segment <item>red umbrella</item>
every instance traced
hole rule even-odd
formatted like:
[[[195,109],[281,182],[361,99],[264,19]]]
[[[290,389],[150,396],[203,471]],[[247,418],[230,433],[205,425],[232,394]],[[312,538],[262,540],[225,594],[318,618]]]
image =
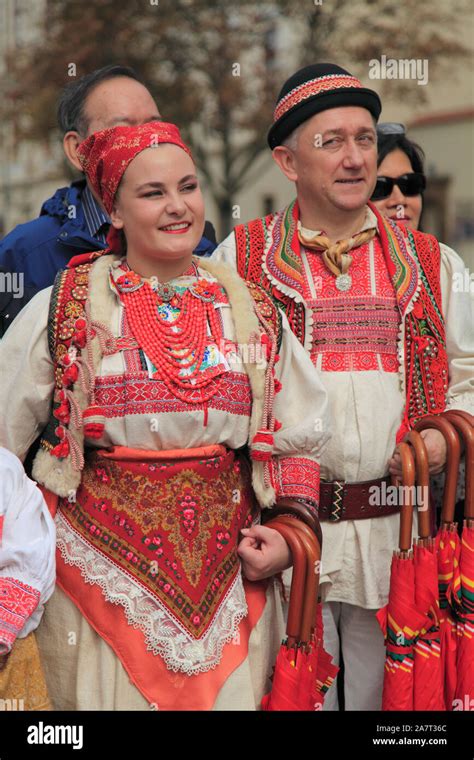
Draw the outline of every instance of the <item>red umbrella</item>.
[[[322,641],[316,639],[315,611],[316,609],[319,578],[320,545],[314,534],[304,523],[287,516],[279,516],[266,525],[280,532],[290,546],[293,556],[293,570],[287,626],[287,639],[283,644],[277,656],[272,683],[272,691],[262,699],[262,708],[269,711],[294,710],[304,710],[313,711],[319,709],[324,698],[324,688],[328,688],[338,670],[332,665],[330,656],[322,649]]]
[[[474,419],[465,413],[461,415],[455,410],[445,413],[445,415],[464,439],[466,458],[465,508],[465,518],[459,555],[458,573],[455,574],[449,596],[457,621],[457,680],[453,706],[459,709],[470,709],[471,701],[474,697],[474,425]]]
[[[455,700],[460,700],[452,706],[464,709],[472,709],[471,702],[474,698],[474,520],[466,520],[464,525],[460,558],[461,574],[461,608],[458,612],[457,633],[457,681],[455,693]]]
[[[451,709],[455,693],[457,678],[457,628],[448,599],[448,591],[452,585],[455,571],[458,566],[460,553],[460,542],[456,523],[449,527],[444,527],[439,531],[436,541],[438,560],[438,567],[440,610],[441,619],[440,623],[441,635],[441,657],[444,676],[444,696],[447,709]]]
[[[413,553],[415,576],[415,602],[418,612],[426,616],[426,622],[421,628],[414,649],[414,698],[413,707],[415,711],[428,710],[445,711],[443,688],[443,673],[440,652],[440,611],[438,595],[438,572],[435,542],[431,537],[431,525],[429,505],[429,467],[427,451],[421,435],[416,431],[411,431],[406,439],[414,448],[416,469],[418,520],[418,537],[413,546]]]
[[[456,651],[457,638],[456,631],[456,622],[453,617],[447,597],[448,589],[452,586],[456,570],[460,548],[457,526],[454,522],[454,513],[458,473],[460,457],[460,442],[455,429],[451,423],[441,415],[429,415],[421,419],[414,427],[418,431],[433,428],[439,430],[445,438],[447,449],[447,457],[445,471],[446,475],[441,518],[441,526],[435,541],[435,551],[437,555],[438,571],[438,587],[440,611],[440,633],[441,663],[444,685],[444,701],[447,709],[451,709],[457,678]]]
[[[420,632],[429,622],[427,616],[419,613],[415,601],[415,570],[411,548],[413,508],[413,487],[415,483],[415,465],[410,446],[403,442],[398,445],[402,463],[402,486],[409,486],[408,499],[402,506],[400,517],[399,551],[395,552],[392,561],[388,604],[377,613],[377,618],[385,637],[386,653],[382,703],[382,710],[387,711],[401,710],[412,711],[414,706],[414,673],[415,655],[414,648]]]
[[[308,584],[307,593],[310,601],[305,610],[302,617],[302,637],[305,641],[308,629],[310,633],[309,644],[307,648],[307,662],[305,671],[308,675],[311,686],[311,697],[310,702],[312,710],[321,710],[324,702],[325,695],[337,676],[339,668],[333,664],[331,655],[324,650],[324,634],[321,605],[317,602],[319,583],[321,552],[321,545],[318,532],[316,537],[304,523],[295,521],[286,516],[282,518],[288,525],[292,525],[300,532],[300,536],[306,544]]]

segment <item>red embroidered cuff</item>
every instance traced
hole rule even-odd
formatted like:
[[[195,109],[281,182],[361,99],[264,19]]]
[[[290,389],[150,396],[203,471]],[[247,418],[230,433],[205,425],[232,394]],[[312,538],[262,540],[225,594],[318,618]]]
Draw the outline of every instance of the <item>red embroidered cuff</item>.
[[[23,627],[28,617],[30,617],[38,605],[40,600],[40,592],[36,589],[13,578],[9,577],[0,578],[0,653],[5,653],[10,651],[17,636]]]
[[[296,457],[274,457],[272,461],[273,479],[277,498],[286,497],[301,499],[319,505],[320,469],[319,464],[310,458]]]

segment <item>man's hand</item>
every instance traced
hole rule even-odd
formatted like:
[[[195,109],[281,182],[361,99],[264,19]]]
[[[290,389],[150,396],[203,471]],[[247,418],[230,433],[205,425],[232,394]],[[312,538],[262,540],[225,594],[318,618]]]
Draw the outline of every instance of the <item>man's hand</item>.
[[[243,573],[248,580],[255,581],[274,575],[291,566],[292,562],[291,552],[285,540],[276,530],[260,525],[256,525],[249,529],[242,529],[243,538],[238,547],[238,554],[242,561]]]
[[[420,434],[423,439],[427,451],[430,475],[434,475],[443,471],[445,465],[447,448],[444,436],[437,429],[425,429]],[[402,477],[401,458],[397,447],[392,457],[389,461],[389,471],[391,475],[396,475],[400,480]]]

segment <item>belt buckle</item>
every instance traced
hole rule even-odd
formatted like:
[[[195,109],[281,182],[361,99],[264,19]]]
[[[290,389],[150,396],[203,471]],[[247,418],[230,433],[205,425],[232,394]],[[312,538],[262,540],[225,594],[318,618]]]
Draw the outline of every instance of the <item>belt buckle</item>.
[[[334,480],[333,483],[333,493],[332,504],[330,513],[329,517],[329,521],[333,522],[337,522],[341,520],[344,512],[344,493],[345,481],[338,481]]]

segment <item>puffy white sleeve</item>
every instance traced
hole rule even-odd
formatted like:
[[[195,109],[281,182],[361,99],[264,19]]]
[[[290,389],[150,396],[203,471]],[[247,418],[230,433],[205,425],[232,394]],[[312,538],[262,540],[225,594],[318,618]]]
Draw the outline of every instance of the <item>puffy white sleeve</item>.
[[[468,271],[459,255],[444,244],[440,244],[441,260],[441,274],[442,304],[446,327],[446,337],[449,372],[449,378],[447,400],[447,409],[461,409],[474,415],[474,287]]]
[[[235,270],[237,267],[235,236],[233,232],[228,235],[223,242],[219,244],[212,254],[210,258],[211,261],[222,262],[229,264]]]
[[[48,347],[47,326],[51,287],[37,293],[18,315],[0,341],[0,408],[2,412],[0,416],[0,445],[13,452],[23,461],[31,445],[45,426],[48,420],[54,388],[54,370]]]
[[[275,368],[275,375],[281,386],[274,403],[274,414],[281,426],[274,436],[274,455],[272,461],[273,479],[277,498],[286,497],[299,498],[316,506],[319,504],[319,458],[323,449],[331,434],[331,427],[327,394],[321,380],[320,374],[314,366],[308,354],[291,330],[286,315],[282,312],[282,323],[283,331],[281,347],[279,352],[280,358]]]
[[[6,449],[0,448],[0,655],[10,651],[17,637],[23,638],[39,625],[45,604],[52,594],[55,586],[55,551],[56,539],[55,526],[40,490],[26,475],[19,459]]]

